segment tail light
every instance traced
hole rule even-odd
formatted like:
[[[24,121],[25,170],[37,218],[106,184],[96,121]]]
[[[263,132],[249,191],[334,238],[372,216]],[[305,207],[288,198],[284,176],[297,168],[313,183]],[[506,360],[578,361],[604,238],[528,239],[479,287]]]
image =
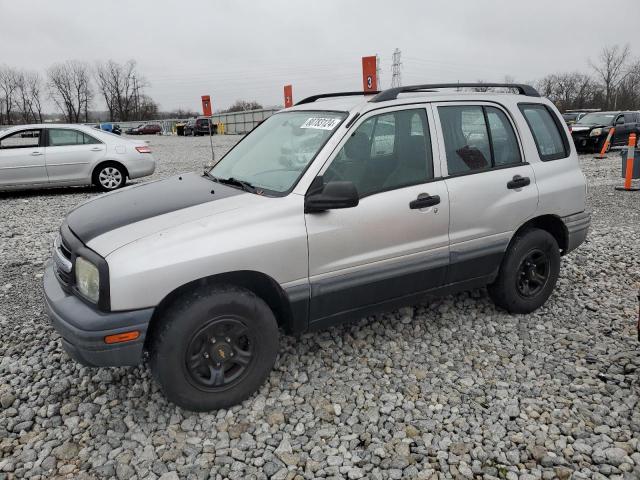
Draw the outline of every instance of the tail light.
[[[141,154],[147,153],[151,153],[151,150],[149,146],[138,146],[134,148]]]

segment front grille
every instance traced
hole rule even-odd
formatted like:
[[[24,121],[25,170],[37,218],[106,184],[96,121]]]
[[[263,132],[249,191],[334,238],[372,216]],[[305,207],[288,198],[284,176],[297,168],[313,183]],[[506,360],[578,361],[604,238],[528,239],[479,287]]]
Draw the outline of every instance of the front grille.
[[[74,282],[72,258],[72,254],[70,248],[65,243],[61,236],[58,236],[54,242],[53,253],[53,258],[55,266],[55,272],[58,279],[65,289],[70,289]]]

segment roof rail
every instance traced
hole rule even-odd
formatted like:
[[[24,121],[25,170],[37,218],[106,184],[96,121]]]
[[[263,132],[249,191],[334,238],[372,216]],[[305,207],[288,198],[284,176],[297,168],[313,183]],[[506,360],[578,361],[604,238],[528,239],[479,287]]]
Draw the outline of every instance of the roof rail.
[[[315,95],[307,97],[299,101],[294,105],[300,105],[314,102],[319,99],[325,98],[329,98],[347,96],[360,96],[378,94],[381,92],[377,91],[368,92],[360,91],[350,91],[348,92],[340,92],[320,94]]]
[[[396,87],[384,90],[369,101],[374,103],[396,99],[400,93],[405,93],[444,88],[465,88],[474,87],[509,88],[518,90],[519,94],[534,97],[541,97],[536,89],[528,85],[522,84],[498,83],[444,83],[440,84],[429,84],[406,86]]]

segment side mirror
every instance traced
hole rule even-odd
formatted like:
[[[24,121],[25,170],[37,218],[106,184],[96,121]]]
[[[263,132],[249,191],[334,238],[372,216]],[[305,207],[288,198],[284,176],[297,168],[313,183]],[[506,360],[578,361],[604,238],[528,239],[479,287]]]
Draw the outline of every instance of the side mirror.
[[[619,117],[616,121],[615,125],[620,125],[625,123],[625,121],[623,117]]]
[[[313,185],[305,199],[305,213],[315,213],[333,209],[339,209],[355,207],[359,204],[359,196],[355,185],[350,181],[331,181],[322,186],[318,186],[314,180],[315,189]]]

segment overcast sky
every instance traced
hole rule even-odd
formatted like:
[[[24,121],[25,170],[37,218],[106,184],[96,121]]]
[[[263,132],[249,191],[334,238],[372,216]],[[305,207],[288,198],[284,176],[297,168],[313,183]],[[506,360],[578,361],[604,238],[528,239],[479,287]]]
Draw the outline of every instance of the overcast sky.
[[[236,99],[257,100],[265,105],[282,104],[282,85],[292,82],[295,100],[317,92],[362,89],[361,56],[378,54],[381,58],[383,88],[389,86],[391,78],[391,56],[396,47],[402,51],[402,84],[442,81],[502,81],[506,74],[520,81],[531,81],[557,71],[588,70],[588,58],[595,58],[603,44],[629,44],[635,57],[640,56],[640,0],[614,0],[615,9],[607,9],[601,0],[457,0],[453,1],[401,0],[246,1],[182,0],[91,1],[87,0],[0,0],[0,64],[43,71],[52,63],[75,58],[92,63],[109,59],[123,62],[133,57],[150,86],[147,90],[164,111],[178,107],[199,109],[201,94],[211,94],[215,110],[229,106]],[[104,109],[98,100],[93,109]]]

